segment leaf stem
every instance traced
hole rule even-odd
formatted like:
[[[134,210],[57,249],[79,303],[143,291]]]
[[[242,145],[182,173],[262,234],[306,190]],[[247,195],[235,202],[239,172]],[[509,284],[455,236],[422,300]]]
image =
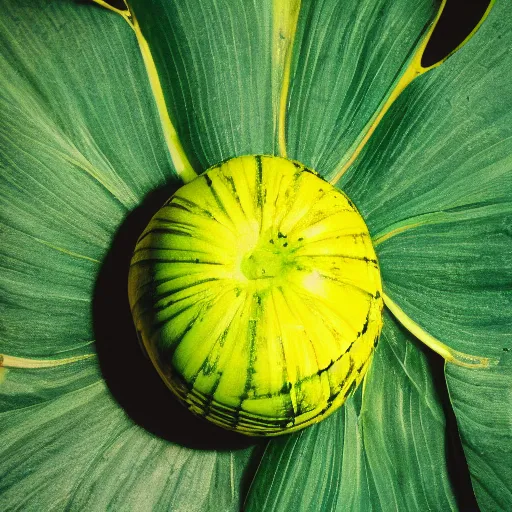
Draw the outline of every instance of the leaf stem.
[[[478,369],[486,368],[499,362],[496,360],[479,356],[475,356],[463,353],[453,349],[448,346],[428,333],[418,324],[407,315],[387,294],[383,293],[384,304],[395,317],[409,332],[435,352],[445,359],[446,362],[467,368]]]
[[[0,367],[22,368],[27,369],[49,368],[63,365],[73,363],[78,361],[92,358],[96,356],[96,354],[88,354],[66,358],[60,359],[33,359],[11,356],[4,354],[0,354]]]
[[[291,68],[293,49],[300,8],[301,4],[301,0],[274,0],[273,5],[273,38],[272,61],[273,102],[274,118],[274,134],[275,132],[277,123],[277,134],[279,150],[279,155],[285,158],[287,157],[286,142],[286,115],[291,72]]]
[[[358,157],[386,113],[408,85],[415,79],[426,72],[439,66],[469,41],[477,31],[490,12],[495,0],[491,1],[480,21],[467,37],[451,52],[444,58],[430,66],[426,67],[422,66],[421,61],[426,47],[438,23],[446,4],[447,0],[442,0],[440,7],[430,27],[418,46],[404,72],[378,110],[366,126],[365,132],[360,141],[356,141],[349,151],[350,155],[347,160],[342,159],[336,168],[334,177],[329,180],[331,184],[336,184]]]
[[[149,45],[143,34],[137,19],[126,0],[124,2],[126,6],[126,10],[121,10],[113,7],[103,0],[92,0],[97,4],[122,16],[133,30],[136,36],[147,74],[160,119],[164,137],[172,162],[177,173],[185,183],[192,181],[198,175],[193,168],[180,141],[176,130],[171,120],[159,76]]]

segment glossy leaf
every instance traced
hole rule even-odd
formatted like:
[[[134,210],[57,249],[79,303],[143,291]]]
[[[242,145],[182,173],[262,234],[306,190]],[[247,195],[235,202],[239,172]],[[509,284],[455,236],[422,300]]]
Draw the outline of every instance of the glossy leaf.
[[[0,414],[4,414],[4,418],[8,417],[6,413],[12,412],[21,409],[44,405],[61,396],[95,384],[101,377],[96,357],[82,361],[46,368],[19,368],[5,367],[0,369],[2,373],[1,378]]]
[[[367,468],[353,397],[338,411],[322,422],[300,432],[272,440],[268,445],[249,492],[245,506],[247,511],[283,511],[336,510],[338,504],[344,504],[346,510],[372,510],[372,500],[368,491]]]
[[[430,333],[456,349],[471,354],[487,356],[499,359],[503,353],[503,349],[512,346],[512,295],[509,290],[512,279],[512,262],[510,258],[511,240],[506,227],[512,220],[512,211],[500,205],[494,214],[491,207],[479,207],[477,215],[472,212],[465,212],[469,218],[473,213],[474,218],[454,223],[442,223],[414,228],[385,242],[377,248],[386,291],[417,322]]]
[[[3,473],[0,486],[0,507],[4,510],[16,509],[29,511],[52,510],[127,510],[148,511],[157,509],[202,511],[206,510],[239,511],[240,481],[252,450],[248,449],[234,452],[221,452],[191,449],[174,444],[152,435],[131,421],[111,397],[103,382],[91,383],[80,389],[65,389],[62,378],[53,370],[38,370],[37,377],[23,374],[23,381],[16,376],[19,391],[24,380],[24,392],[20,393],[16,409],[0,413],[2,425],[2,442],[0,457]],[[55,389],[59,385],[61,393],[50,401],[36,400],[27,406],[27,387],[33,399],[48,394],[48,387]]]
[[[93,7],[60,1],[35,3],[6,2],[1,12],[2,77],[0,147],[2,171],[0,196],[2,211],[1,313],[4,321],[3,352],[17,356],[54,357],[65,352],[81,353],[92,351],[91,302],[95,278],[114,234],[128,211],[138,204],[149,191],[174,177],[157,121],[151,95],[137,46],[122,20]]]
[[[136,0],[130,3],[153,54],[169,109],[187,154],[199,172],[230,157],[248,154],[273,153],[274,144],[271,84],[272,78],[272,0],[267,0],[254,4],[239,0],[231,0],[148,2]]]
[[[432,375],[432,370],[421,346],[389,313],[384,316],[385,326],[365,388],[361,413],[365,449],[370,471],[373,476],[381,505],[384,510],[454,510],[456,505],[446,465],[447,460],[444,412],[440,404],[441,398]]]
[[[512,362],[508,353],[502,364],[507,368],[499,367],[477,372],[447,364],[445,371],[452,404],[457,417],[461,437],[472,478],[475,493],[482,510],[507,510],[512,502],[512,460],[510,448],[512,444]]]
[[[288,110],[287,138],[289,155],[329,177],[337,166],[348,159],[367,129],[377,112],[391,92],[438,10],[437,2],[430,0],[388,0],[373,2],[327,0],[323,1],[303,0],[296,34]]]

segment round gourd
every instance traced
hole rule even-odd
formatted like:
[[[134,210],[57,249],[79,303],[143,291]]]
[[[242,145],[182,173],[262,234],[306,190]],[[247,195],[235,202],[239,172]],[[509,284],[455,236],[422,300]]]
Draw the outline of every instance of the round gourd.
[[[234,158],[211,168],[176,192],[156,214],[138,240],[132,259],[129,278],[129,299],[137,331],[152,361],[169,388],[193,412],[223,427],[252,435],[275,435],[294,431],[321,420],[340,406],[360,382],[367,369],[382,326],[381,279],[377,260],[365,222],[347,196],[301,164],[278,157],[257,155]]]

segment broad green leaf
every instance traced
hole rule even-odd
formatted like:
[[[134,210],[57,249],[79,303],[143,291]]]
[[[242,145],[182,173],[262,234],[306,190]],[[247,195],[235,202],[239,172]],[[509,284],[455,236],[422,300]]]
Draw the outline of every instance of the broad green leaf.
[[[512,346],[512,261],[510,257],[512,213],[512,100],[510,85],[512,30],[512,5],[506,1],[497,1],[488,18],[473,38],[442,66],[419,78],[405,91],[388,113],[354,167],[344,176],[340,185],[353,198],[367,220],[376,244],[386,293],[416,322],[427,332],[456,350],[471,354],[491,357],[501,362],[491,370],[475,370],[471,373],[453,369],[453,374],[465,377],[450,380],[450,392],[455,401],[471,395],[473,415],[488,408],[488,396],[500,380],[507,381],[512,376],[510,365],[504,364],[504,356]],[[467,456],[482,510],[507,509],[511,507],[510,495],[499,491],[509,469],[506,464],[495,464],[495,452],[486,449],[486,437],[471,432],[473,428],[460,404],[454,403],[461,435],[466,453],[479,452],[479,457]],[[493,434],[498,439],[510,435],[510,424],[503,420],[503,409],[497,408],[496,412],[502,420],[495,423]],[[502,393],[498,401],[511,409],[510,396]],[[473,379],[479,382],[478,394],[470,385]],[[503,449],[510,460],[511,455],[509,442]],[[496,500],[492,506],[483,488]]]
[[[316,510],[329,511],[336,510],[339,504],[341,510],[372,510],[372,495],[369,491],[367,468],[354,401],[351,397],[341,409],[322,422],[297,433],[272,440],[267,447],[249,492],[246,504],[246,510],[255,512],[274,511],[311,511]]]
[[[325,176],[331,176],[335,169],[349,158],[380,107],[391,93],[438,10],[438,3],[432,0],[393,0],[373,1],[303,0],[296,33],[288,109],[287,133],[288,155],[316,169]]]
[[[505,373],[500,367],[476,371],[451,365],[445,367],[446,378],[452,404],[456,414],[466,457],[468,461],[475,493],[482,510],[497,511],[510,509],[512,502],[512,456],[511,452],[512,440],[512,385],[511,356],[507,354],[504,362],[509,368]]]
[[[0,191],[2,210],[2,256],[0,309],[3,320],[3,352],[13,356],[38,357],[63,357],[92,350],[91,302],[96,275],[113,237],[128,211],[139,204],[150,190],[174,179],[138,48],[129,29],[122,19],[94,7],[59,0],[55,2],[4,3],[0,17],[2,77],[0,143],[2,173]]]
[[[0,380],[0,413],[4,413],[47,403],[63,394],[72,392],[91,385],[101,379],[100,371],[96,359],[92,358],[68,364],[44,368],[16,368],[8,367],[0,368],[1,375]]]
[[[500,358],[504,348],[511,348],[512,340],[512,261],[510,257],[511,237],[506,233],[507,227],[512,221],[512,209],[499,206],[494,214],[492,207],[481,206],[476,216],[469,207],[465,215],[466,219],[455,222],[427,225],[411,229],[381,244],[377,248],[386,293],[400,304],[407,313],[428,332],[450,346],[465,353]]]
[[[391,234],[397,235],[406,228],[424,224],[457,222],[462,216],[479,217],[497,212],[500,205],[505,212],[512,187],[510,149],[510,124],[512,96],[508,87],[510,66],[512,59],[509,49],[512,39],[510,28],[512,15],[509,3],[498,0],[483,25],[467,44],[441,66],[417,78],[404,92],[390,109],[356,163],[342,178],[340,185],[358,205],[376,239],[381,242]]]
[[[297,434],[274,440],[269,443],[255,477],[247,499],[247,509],[256,511],[277,510],[311,511],[316,510],[334,511],[383,510],[455,510],[456,505],[446,467],[445,419],[426,357],[418,347],[418,343],[390,315],[386,315],[383,333],[364,387],[362,402],[360,391],[337,412],[323,422]]]
[[[42,203],[31,211],[29,207],[22,211],[23,201],[31,202],[27,194],[21,193],[18,199],[19,208],[14,208],[12,200],[16,195],[2,186],[2,194],[6,204],[0,251],[2,266],[0,277],[1,288],[0,311],[2,318],[2,353],[24,357],[64,358],[78,354],[92,352],[94,337],[91,325],[90,311],[95,277],[100,263],[82,254],[74,253],[64,247],[72,247],[76,251],[81,250],[77,247],[82,241],[84,252],[91,254],[95,249],[92,244],[87,247],[82,240],[88,236],[79,230],[79,225],[71,233],[76,236],[75,241],[68,235],[67,245],[59,241],[68,233],[58,233],[58,219],[53,221],[56,225],[52,226],[53,207],[49,204],[45,207]],[[25,226],[21,224],[24,220],[28,221]],[[36,202],[36,197],[32,196],[32,201]],[[88,223],[85,217],[83,224]]]
[[[67,390],[52,400],[25,405],[20,400],[16,409],[0,414],[2,425],[0,504],[2,510],[40,511],[45,510],[118,510],[122,511],[187,510],[193,511],[214,510],[236,512],[240,507],[240,483],[252,450],[226,451],[195,450],[177,445],[152,435],[131,421],[111,396],[103,383],[96,382],[77,390]],[[40,375],[39,381],[29,376],[25,385],[35,396],[47,393],[46,386],[59,386],[63,381],[61,377],[55,380],[45,369]]]
[[[238,0],[194,0],[183,2],[178,0],[149,2],[134,0],[130,4],[151,50],[171,115],[184,147],[198,173],[230,157],[246,154],[273,153],[274,143],[272,97],[272,0],[266,0],[255,3]]]
[[[430,366],[425,355],[418,347],[419,343],[389,314],[384,314],[385,325],[364,391],[361,418],[365,451],[370,472],[373,477],[382,508],[388,510],[454,510],[456,505],[446,466],[447,457],[446,452],[445,420],[438,392],[434,383]]]

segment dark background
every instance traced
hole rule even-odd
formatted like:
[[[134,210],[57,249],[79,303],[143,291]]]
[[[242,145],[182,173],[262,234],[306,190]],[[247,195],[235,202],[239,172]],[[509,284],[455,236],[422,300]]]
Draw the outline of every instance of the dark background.
[[[422,65],[426,67],[438,62],[452,51],[466,38],[482,17],[489,4],[489,0],[448,0],[438,24],[426,49],[422,59]]]

